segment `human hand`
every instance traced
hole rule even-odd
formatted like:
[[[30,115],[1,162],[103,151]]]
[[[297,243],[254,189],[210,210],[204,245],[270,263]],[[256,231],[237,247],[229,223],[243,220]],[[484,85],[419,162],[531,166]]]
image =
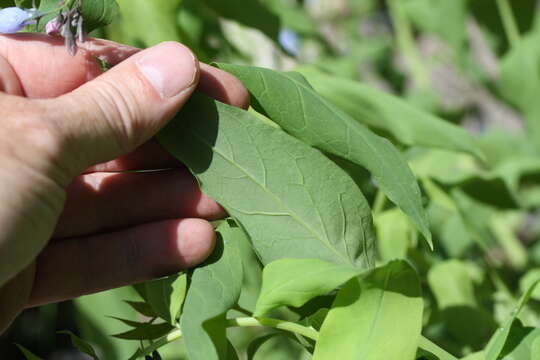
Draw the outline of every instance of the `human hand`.
[[[247,106],[248,96],[244,87],[231,75],[198,62],[188,49],[177,43],[165,43],[143,51],[102,40],[90,40],[75,57],[68,56],[61,41],[35,33],[0,37],[0,91],[0,161],[0,334],[22,309],[133,283],[176,272],[199,263],[209,255],[214,245],[214,232],[207,220],[221,217],[225,214],[220,206],[202,194],[192,176],[152,140],[153,135],[180,109],[196,87],[219,100],[241,107]],[[115,66],[102,75],[96,56]],[[167,168],[172,170],[141,173],[125,172],[131,170],[154,170]]]

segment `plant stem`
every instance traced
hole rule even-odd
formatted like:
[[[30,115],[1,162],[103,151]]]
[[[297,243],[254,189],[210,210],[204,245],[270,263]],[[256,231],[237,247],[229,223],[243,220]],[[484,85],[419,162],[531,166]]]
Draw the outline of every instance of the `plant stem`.
[[[390,15],[395,31],[398,44],[404,56],[415,85],[422,89],[427,89],[429,86],[429,75],[421,59],[421,57],[417,49],[410,23],[402,5],[402,0],[387,0]]]
[[[441,359],[448,359],[457,360],[457,358],[449,353],[445,350],[439,347],[439,346],[423,336],[421,336],[418,345],[421,348],[431,353],[437,357]]]
[[[242,317],[242,318],[227,319],[227,327],[269,327],[293,332],[311,339],[317,341],[319,333],[314,329],[310,327],[306,327],[293,322],[290,322],[277,319],[267,318]],[[183,335],[180,329],[175,329],[165,336],[157,340],[149,346],[139,351],[138,356],[147,355],[162,347],[181,338]]]
[[[504,28],[508,41],[511,47],[515,47],[520,41],[520,34],[512,9],[508,0],[496,0],[498,9]]]
[[[290,322],[276,319],[266,318],[262,318],[247,317],[243,318],[228,319],[227,323],[229,327],[258,327],[262,326],[266,327],[270,327],[296,333],[311,339],[317,341],[319,333],[314,329],[310,327],[306,327],[293,322]]]
[[[150,355],[153,351],[158,349],[164,346],[181,338],[183,335],[180,329],[175,329],[165,336],[157,340],[147,347],[143,349],[139,350],[141,351],[136,354],[140,356]]]
[[[387,199],[384,193],[379,189],[376,194],[373,205],[373,209],[372,211],[375,218],[378,215],[384,210],[384,206],[386,205],[386,201]]]

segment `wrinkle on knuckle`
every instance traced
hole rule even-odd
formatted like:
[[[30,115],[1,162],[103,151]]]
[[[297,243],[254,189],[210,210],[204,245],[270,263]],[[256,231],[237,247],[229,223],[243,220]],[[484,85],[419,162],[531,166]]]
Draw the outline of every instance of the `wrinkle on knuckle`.
[[[136,128],[139,121],[139,113],[138,102],[134,95],[131,91],[128,91],[120,85],[108,80],[102,80],[106,83],[97,87],[99,94],[98,105],[101,109],[101,114],[109,126],[123,150],[130,149],[137,134]]]

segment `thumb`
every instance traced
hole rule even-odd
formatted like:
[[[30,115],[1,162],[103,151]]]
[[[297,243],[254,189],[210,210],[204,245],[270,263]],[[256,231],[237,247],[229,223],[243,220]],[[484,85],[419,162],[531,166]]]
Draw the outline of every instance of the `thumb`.
[[[175,42],[166,42],[137,53],[114,67],[110,70],[72,92],[55,99],[45,100],[48,120],[53,122],[61,140],[61,159],[63,166],[70,170],[70,176],[74,176],[89,166],[110,160],[131,151],[148,140],[163,127],[170,118],[176,114],[189,97],[198,83],[199,75],[199,65],[195,56],[187,47]]]

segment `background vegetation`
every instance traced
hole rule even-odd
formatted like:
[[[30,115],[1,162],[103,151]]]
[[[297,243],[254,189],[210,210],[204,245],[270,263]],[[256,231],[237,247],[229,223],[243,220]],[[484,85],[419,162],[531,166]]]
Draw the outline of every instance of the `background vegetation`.
[[[361,171],[353,175],[373,209],[378,263],[397,258],[408,259],[421,276],[424,305],[423,335],[458,358],[483,359],[482,351],[501,325],[511,334],[498,359],[534,359],[540,348],[540,289],[530,292],[530,299],[520,299],[540,277],[540,100],[540,26],[536,0],[505,1],[501,0],[259,0],[118,0],[121,18],[95,35],[144,48],[166,40],[178,40],[190,46],[202,60],[261,66],[281,70],[300,70],[322,96],[394,143],[404,155],[420,183],[435,248],[431,251],[407,216],[386,199],[372,179]],[[128,341],[108,336],[126,331],[126,325],[107,316],[136,320],[141,316],[123,300],[141,300],[135,288],[127,287],[26,311],[0,340],[0,358],[19,359],[15,341],[47,359],[85,358],[72,347],[68,337],[55,331],[70,329],[95,346],[105,359],[126,359],[139,347],[138,341]],[[274,337],[256,351],[254,359],[310,359],[304,349],[286,337]],[[235,328],[228,333],[235,347],[246,352],[252,339],[272,331]],[[248,306],[255,301],[260,285],[260,272],[247,274],[243,302]],[[183,359],[184,353],[181,339],[159,351],[164,359]],[[419,351],[417,358],[446,360],[453,358]],[[279,317],[296,321],[298,314],[281,311]],[[341,164],[352,172],[359,169]]]

